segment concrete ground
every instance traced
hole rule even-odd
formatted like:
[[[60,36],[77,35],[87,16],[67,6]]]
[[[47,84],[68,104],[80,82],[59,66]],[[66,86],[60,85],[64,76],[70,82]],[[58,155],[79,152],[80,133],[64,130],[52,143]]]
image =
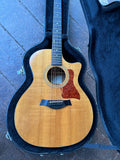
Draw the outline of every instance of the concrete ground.
[[[76,151],[70,153],[66,153],[62,156],[58,155],[45,155],[44,157],[40,157],[40,155],[33,155],[21,150],[17,147],[9,140],[5,138],[7,130],[6,125],[6,114],[9,102],[11,98],[17,90],[21,85],[25,79],[25,75],[18,75],[17,71],[21,69],[23,57],[26,51],[42,41],[44,37],[44,29],[45,23],[44,19],[45,13],[45,0],[0,0],[0,160],[43,160],[41,159],[48,160],[120,160],[120,156],[118,152],[114,151],[99,149],[89,149],[83,148]],[[88,30],[82,9],[79,0],[70,0],[69,26],[69,39],[71,43],[74,47],[79,48],[84,56],[88,64],[87,69],[85,76],[85,82],[87,86],[90,90],[96,100],[95,82],[94,77],[90,68],[88,60],[88,49],[87,47],[89,39]],[[110,142],[106,134],[102,125],[100,117],[99,116],[97,127],[94,135],[89,143],[110,144]]]

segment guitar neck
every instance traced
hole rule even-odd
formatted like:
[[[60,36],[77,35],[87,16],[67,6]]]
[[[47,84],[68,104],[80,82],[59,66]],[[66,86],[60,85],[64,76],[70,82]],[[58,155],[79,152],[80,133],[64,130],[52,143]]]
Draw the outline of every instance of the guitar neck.
[[[52,64],[50,65],[54,65],[61,66],[62,64],[62,0],[54,0],[54,4],[53,19],[53,27],[52,42]]]

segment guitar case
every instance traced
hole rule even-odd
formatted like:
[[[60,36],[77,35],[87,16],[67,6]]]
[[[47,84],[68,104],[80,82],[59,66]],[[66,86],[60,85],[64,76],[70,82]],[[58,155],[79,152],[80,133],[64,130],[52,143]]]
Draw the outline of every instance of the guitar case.
[[[89,58],[90,64],[96,80],[97,96],[97,100],[99,109],[101,114],[101,118],[102,120],[108,136],[111,140],[112,144],[120,148],[120,2],[114,2],[106,6],[102,6],[98,0],[80,0],[86,19],[88,25],[89,33]]]
[[[97,116],[97,114],[95,102],[91,94],[85,85],[83,80],[83,76],[86,70],[86,63],[81,53],[70,45],[68,38],[68,20],[69,4],[69,0],[63,0],[62,5],[62,16],[63,14],[62,23],[62,49],[63,55],[65,59],[69,62],[74,62],[78,61],[83,64],[81,65],[83,66],[80,74],[78,79],[82,89],[83,89],[86,94],[92,103],[94,115],[93,125],[90,132],[84,140],[78,143],[71,146],[63,147],[51,148],[39,147],[31,145],[26,142],[22,139],[20,137],[17,132],[15,128],[14,122],[14,118],[15,102],[19,100],[20,97],[26,90],[29,87],[33,80],[32,74],[29,63],[30,56],[35,52],[41,49],[51,49],[52,47],[52,34],[53,14],[53,0],[46,0],[46,16],[45,33],[45,37],[43,41],[39,44],[31,49],[26,53],[23,61],[26,74],[26,79],[22,86],[20,87],[12,99],[8,109],[9,115],[8,113],[7,120],[7,125],[9,134],[13,141],[15,143],[20,147],[29,152],[36,154],[41,154],[56,153],[60,153],[72,151],[79,148],[88,141],[93,134],[96,126]]]

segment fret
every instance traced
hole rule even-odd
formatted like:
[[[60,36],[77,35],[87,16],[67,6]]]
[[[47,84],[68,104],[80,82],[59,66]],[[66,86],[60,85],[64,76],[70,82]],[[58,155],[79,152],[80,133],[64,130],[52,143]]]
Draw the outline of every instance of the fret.
[[[60,55],[62,50],[58,50],[54,49],[56,50],[53,49],[53,54],[59,54]]]
[[[60,60],[52,59],[52,65],[60,63],[58,64],[62,64],[61,59]]]
[[[53,42],[55,40],[59,40],[60,41],[62,37],[57,35],[59,34],[57,33],[58,34],[54,33],[56,36],[53,36]]]
[[[53,46],[53,51],[62,51],[61,47],[59,46]]]
[[[60,13],[56,13],[54,16],[54,18],[58,18],[61,19],[61,14]]]
[[[56,57],[60,57],[61,53],[60,55],[60,52],[53,52],[53,58]]]
[[[59,40],[58,42],[57,39],[54,43],[54,40],[52,46],[54,47],[61,46],[62,42]]]
[[[61,49],[62,42],[60,41],[56,41],[52,43],[52,47],[56,47],[54,48],[60,47]]]
[[[62,60],[61,57],[55,57],[55,55],[53,59],[52,57],[52,62],[56,62],[54,63],[59,62]]]
[[[56,39],[54,36],[54,39],[52,43],[52,45],[56,46],[54,45],[56,44],[57,46],[59,42],[60,47],[62,42],[60,37],[60,39],[59,40],[56,36]]]
[[[56,35],[58,36],[54,36],[54,38],[61,39],[62,36],[60,36]]]
[[[53,56],[56,55],[61,55],[61,51],[59,51],[53,50]]]
[[[53,45],[58,44],[56,45],[60,44],[60,46],[62,42],[61,39],[55,38],[54,37],[53,44]]]
[[[62,50],[57,51],[59,50],[55,51],[57,50],[53,50],[53,57],[54,55],[55,54],[59,54],[60,55]]]
[[[61,54],[61,53],[57,51],[53,51],[53,58],[55,56],[56,58],[56,55],[60,56]]]
[[[56,36],[62,37],[60,30],[59,32],[56,32],[55,30],[51,33],[53,33],[53,37]]]
[[[59,56],[55,56],[54,54],[54,58],[53,56],[52,60],[58,60],[55,62],[60,61],[61,61],[61,57]]]
[[[57,52],[58,51],[62,51],[61,47],[59,45],[57,46],[53,46],[53,49],[52,50]]]
[[[58,34],[54,33],[56,36],[53,36],[53,42],[55,40],[59,40],[60,41],[62,37],[57,35],[59,34],[57,33]]]
[[[60,18],[58,19],[59,18],[54,18],[54,24],[52,25],[60,24],[61,27],[61,19]]]
[[[59,30],[54,30],[53,32],[53,36],[56,35],[61,35],[61,31]]]
[[[61,13],[59,12],[55,12],[55,14],[60,14],[61,16]],[[53,17],[54,17],[54,16],[53,15]]]
[[[57,50],[59,49],[63,50],[61,48],[61,45],[57,44],[59,45],[54,44],[56,45],[53,44],[53,49]]]
[[[55,57],[55,59],[59,57],[60,59],[61,57],[62,56],[55,54],[57,55],[54,54],[53,60]],[[59,59],[58,58],[58,60],[59,60]]]
[[[61,33],[60,29],[57,33],[56,30],[53,30],[53,38],[54,36],[55,35],[62,36]]]
[[[61,59],[61,57],[60,56],[55,56],[51,59],[55,59],[56,61],[56,58],[59,62]],[[58,58],[59,57],[59,60]]]
[[[55,58],[61,58],[61,54],[59,53],[58,55],[58,52],[54,52],[53,55],[54,56],[51,58],[57,57]],[[59,60],[60,59],[58,59],[58,60]]]
[[[55,38],[54,36],[53,43],[55,42],[59,42],[57,41],[61,42],[61,37],[56,36]]]
[[[59,52],[62,51],[61,47],[59,46],[56,47],[55,45],[52,50],[53,52],[56,51],[56,52],[59,51]]]
[[[54,46],[58,45],[59,43],[60,47],[62,42],[60,37],[60,39],[54,37],[54,39],[52,43],[53,47]],[[56,44],[57,45],[55,45],[55,44]]]
[[[54,36],[53,37],[53,41],[54,39],[57,40],[57,38],[61,39],[63,37],[61,36],[60,32],[53,32]],[[63,40],[61,40],[61,41],[62,41]]]
[[[61,60],[61,56],[56,54],[53,55],[55,56],[51,59],[57,59],[58,57],[58,61]]]
[[[61,6],[55,6],[54,9],[54,13],[56,11],[61,13]]]
[[[58,29],[54,29],[53,32],[53,33],[57,33],[58,35],[58,31],[61,36],[61,30],[59,30],[59,27]],[[54,37],[54,34],[53,35]]]
[[[53,60],[52,63],[52,65],[59,64],[61,65],[62,64],[61,61],[59,61]]]
[[[53,49],[57,48],[55,49],[61,48],[61,44],[57,43],[59,44],[54,44],[53,42]]]
[[[61,46],[61,42],[62,44],[61,40],[55,40],[54,38],[53,45],[54,46],[56,47],[56,45],[59,46],[57,45]]]
[[[57,52],[59,51],[53,51],[53,56],[59,54],[57,55],[61,55],[61,51]]]
[[[58,33],[54,32],[52,33],[54,33],[53,40],[55,39],[55,41],[58,37],[59,39],[62,38],[61,34],[57,32]]]
[[[59,27],[60,28],[62,26],[57,24],[52,27]]]
[[[55,56],[56,58],[56,55],[60,56],[62,54],[60,52],[54,51],[53,54],[53,58]]]
[[[61,22],[61,18],[59,17],[54,17],[54,21]]]
[[[55,33],[62,36],[61,33],[62,30],[58,28],[56,29],[55,30],[54,28],[53,33]],[[53,35],[54,37],[54,34]]]
[[[57,62],[60,62],[62,58],[60,57],[55,57],[54,55],[54,58],[52,58],[53,63],[55,60],[55,64]],[[56,62],[56,60],[57,60],[57,61]]]
[[[57,54],[55,53],[61,54],[61,51],[63,50],[58,50],[54,49],[52,50],[54,55],[54,53]]]
[[[60,1],[58,0],[59,1],[55,0],[55,7],[57,5],[61,5],[61,0]]]
[[[55,45],[52,47],[54,48],[52,49],[57,51],[58,50],[62,50],[60,45]]]
[[[59,17],[54,17],[54,21],[61,22],[61,18]]]
[[[52,46],[56,48],[57,47],[61,47],[62,42],[60,41],[57,41],[53,42]]]
[[[60,17],[54,17],[56,22],[59,22],[59,24],[61,20]]]
[[[59,52],[55,52],[57,51],[53,52],[53,58],[56,57],[60,57],[61,55],[61,53]]]
[[[62,43],[61,38],[63,37],[56,36],[55,38],[54,36],[53,44],[55,40],[60,40]]]
[[[54,52],[53,55],[52,59],[57,58],[58,60],[61,59],[61,54],[59,54],[56,52]]]
[[[53,26],[53,28],[54,30],[54,27],[58,27],[61,28],[61,24],[57,19],[56,22]]]
[[[61,29],[60,25],[57,24],[53,26],[53,31],[57,30],[56,29],[56,28],[61,30]]]
[[[60,32],[53,32],[54,36],[53,37],[53,41],[58,39],[59,40],[62,38]]]

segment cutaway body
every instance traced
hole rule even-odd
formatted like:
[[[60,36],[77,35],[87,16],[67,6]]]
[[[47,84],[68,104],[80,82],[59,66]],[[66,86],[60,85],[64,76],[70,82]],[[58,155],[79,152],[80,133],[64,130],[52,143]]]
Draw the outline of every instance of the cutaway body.
[[[91,129],[93,122],[93,110],[90,102],[88,98],[79,85],[78,81],[78,77],[81,69],[81,63],[69,63],[62,59],[62,66],[58,66],[65,72],[65,78],[63,82],[59,85],[54,85],[47,79],[47,75],[48,71],[51,66],[51,49],[46,49],[35,52],[30,59],[30,64],[33,74],[33,81],[31,85],[21,97],[18,102],[16,106],[14,118],[15,124],[16,129],[21,138],[30,144],[37,146],[44,147],[60,147],[72,145],[77,143],[83,140],[87,136]],[[62,104],[65,100],[64,107],[60,108],[56,106],[53,106],[57,108],[50,107],[46,105],[41,104],[43,100],[49,100],[50,104],[56,105],[56,101]],[[68,104],[65,105],[66,101]]]

